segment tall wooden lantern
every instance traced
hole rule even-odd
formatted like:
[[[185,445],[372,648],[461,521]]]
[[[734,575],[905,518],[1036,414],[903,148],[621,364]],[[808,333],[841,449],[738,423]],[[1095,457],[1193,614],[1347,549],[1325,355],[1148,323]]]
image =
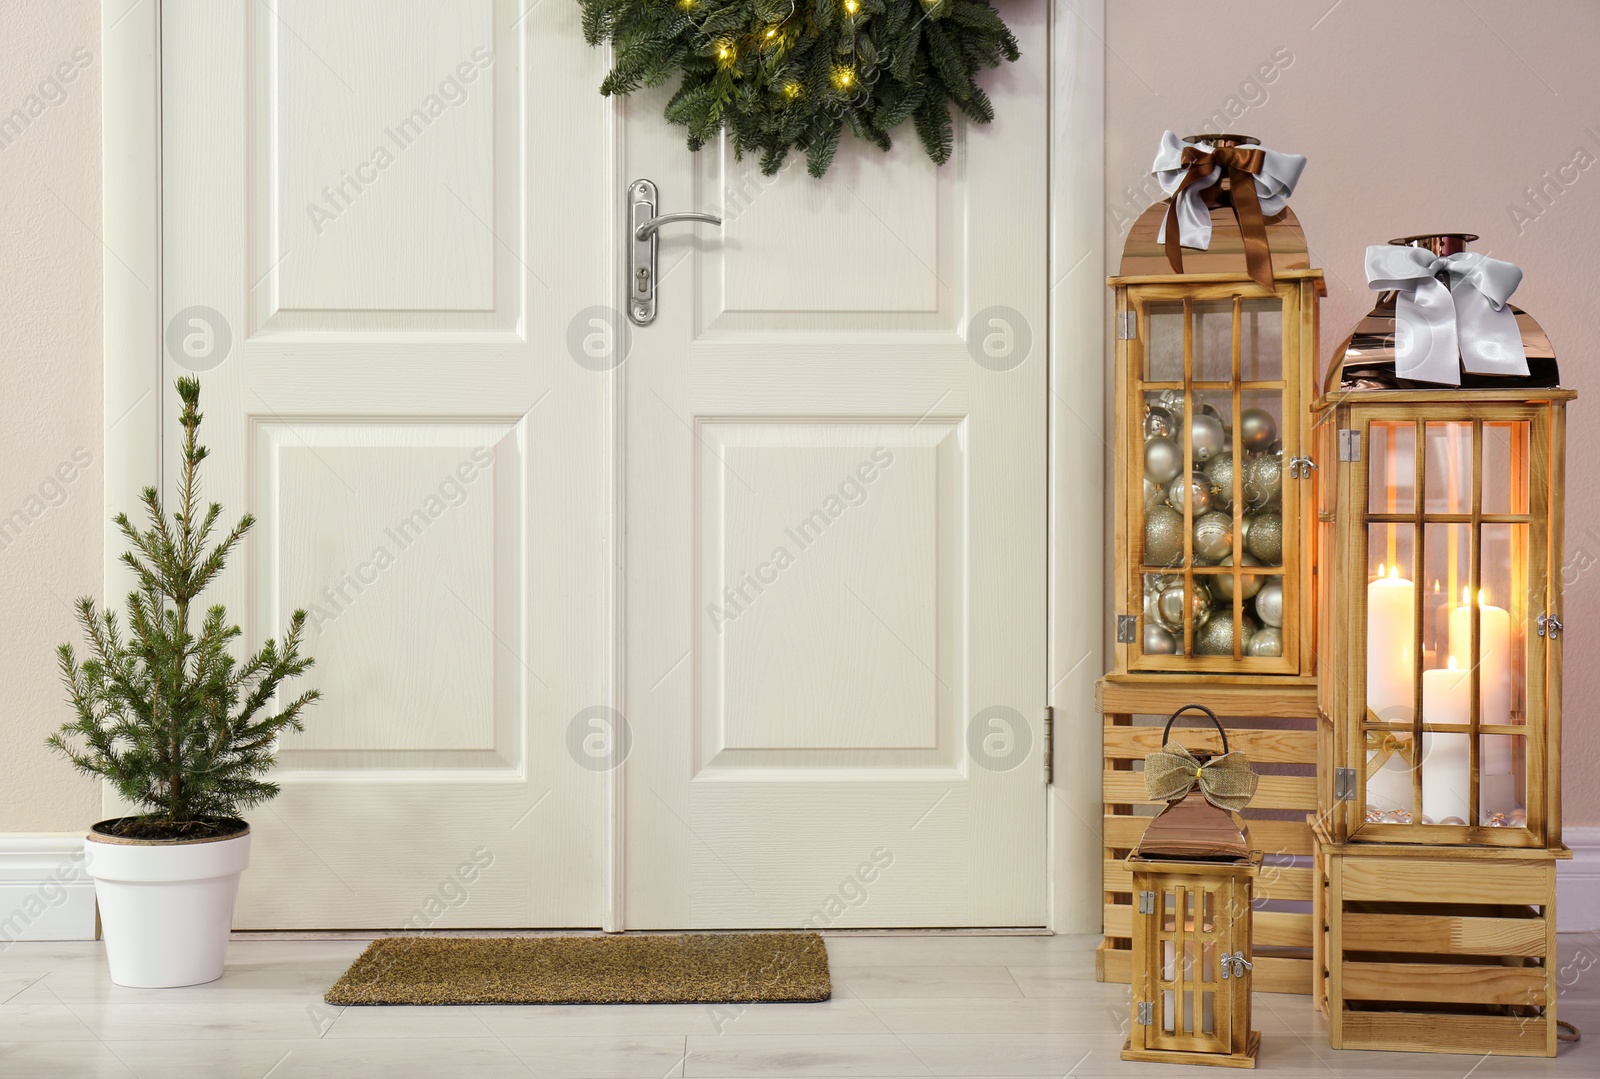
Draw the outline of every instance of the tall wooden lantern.
[[[1561,843],[1559,782],[1562,506],[1565,402],[1549,341],[1531,317],[1492,293],[1521,278],[1514,267],[1464,254],[1467,234],[1412,237],[1368,252],[1369,280],[1394,286],[1335,356],[1315,410],[1317,430],[1321,756],[1318,868],[1325,887],[1322,973],[1334,1046],[1547,1055],[1554,1053],[1554,859],[1568,855]],[[1527,365],[1517,374],[1492,370],[1520,345]],[[1427,383],[1406,376],[1430,355],[1435,363]],[[1477,280],[1490,296],[1468,295]]]
[[[1180,273],[1158,235],[1172,211],[1166,201],[1149,208],[1130,229],[1118,276],[1108,279],[1115,292],[1117,481],[1115,485],[1117,638],[1115,676],[1169,678],[1174,674],[1295,677],[1308,681],[1312,671],[1309,572],[1310,532],[1301,525],[1311,475],[1309,406],[1316,363],[1318,299],[1325,292],[1321,271],[1312,268],[1303,231],[1287,206],[1260,221],[1270,259],[1244,227],[1233,196],[1235,174],[1217,165],[1224,178],[1205,191],[1212,232],[1207,249],[1183,251]],[[1214,146],[1218,153],[1247,153],[1257,140],[1237,135],[1202,135],[1186,140]]]

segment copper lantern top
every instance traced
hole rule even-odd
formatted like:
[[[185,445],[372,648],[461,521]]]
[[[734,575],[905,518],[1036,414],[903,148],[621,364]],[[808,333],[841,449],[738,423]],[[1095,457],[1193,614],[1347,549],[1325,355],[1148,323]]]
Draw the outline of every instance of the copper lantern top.
[[[1395,292],[1382,292],[1375,306],[1336,350],[1324,380],[1323,392],[1418,388],[1438,389],[1434,384],[1401,379],[1395,375]],[[1511,304],[1530,369],[1527,376],[1484,375],[1461,371],[1460,390],[1559,387],[1559,369],[1546,333],[1532,316]],[[1440,258],[1462,252],[1479,236],[1464,232],[1438,232],[1391,239],[1389,244],[1424,248]]]

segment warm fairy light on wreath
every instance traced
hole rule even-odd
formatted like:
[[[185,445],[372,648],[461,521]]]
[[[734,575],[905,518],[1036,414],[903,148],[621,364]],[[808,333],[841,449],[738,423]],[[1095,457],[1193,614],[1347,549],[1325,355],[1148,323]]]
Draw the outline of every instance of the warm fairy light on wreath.
[[[858,12],[860,7],[859,0],[844,0],[843,6],[847,14],[854,15]]]
[[[832,77],[833,84],[839,91],[848,91],[855,83],[855,73],[853,69],[848,67],[839,67],[834,70]]]
[[[717,43],[717,58],[725,63],[730,63],[735,57],[736,53],[735,46],[730,42],[725,41]]]
[[[798,81],[790,80],[782,84],[781,91],[784,97],[791,101],[800,95],[802,88]]]

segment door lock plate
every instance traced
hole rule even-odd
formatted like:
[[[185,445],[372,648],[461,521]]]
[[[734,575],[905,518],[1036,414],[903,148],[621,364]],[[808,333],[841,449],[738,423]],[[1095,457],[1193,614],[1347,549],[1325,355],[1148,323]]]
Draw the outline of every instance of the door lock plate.
[[[637,238],[637,229],[657,216],[658,196],[656,185],[648,179],[638,179],[628,186],[628,243],[630,254],[628,298],[626,302],[629,318],[637,326],[649,325],[656,317],[657,250],[658,238],[652,231],[644,241]]]

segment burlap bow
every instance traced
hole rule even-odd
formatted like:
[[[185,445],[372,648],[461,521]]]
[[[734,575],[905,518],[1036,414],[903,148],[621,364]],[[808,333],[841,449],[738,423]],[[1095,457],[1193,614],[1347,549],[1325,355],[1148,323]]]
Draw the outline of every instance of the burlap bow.
[[[1152,801],[1174,801],[1185,796],[1197,783],[1207,803],[1227,811],[1240,811],[1251,801],[1259,781],[1243,751],[1229,752],[1203,763],[1177,742],[1169,742],[1164,748],[1146,757],[1144,771],[1147,796]]]
[[[1410,736],[1375,730],[1369,730],[1366,735],[1365,748],[1370,755],[1367,762],[1367,772],[1370,776],[1383,766],[1389,759],[1397,754],[1413,769],[1415,765],[1414,743]]]
[[[1200,193],[1228,177],[1235,216],[1239,223],[1249,276],[1264,288],[1273,288],[1271,258],[1263,216],[1280,212],[1292,192],[1306,161],[1303,156],[1283,153],[1256,146],[1214,146],[1210,143],[1184,144],[1171,131],[1165,133],[1152,170],[1171,200],[1159,235],[1174,273],[1183,273],[1181,245],[1208,249],[1210,240],[1210,218]]]

